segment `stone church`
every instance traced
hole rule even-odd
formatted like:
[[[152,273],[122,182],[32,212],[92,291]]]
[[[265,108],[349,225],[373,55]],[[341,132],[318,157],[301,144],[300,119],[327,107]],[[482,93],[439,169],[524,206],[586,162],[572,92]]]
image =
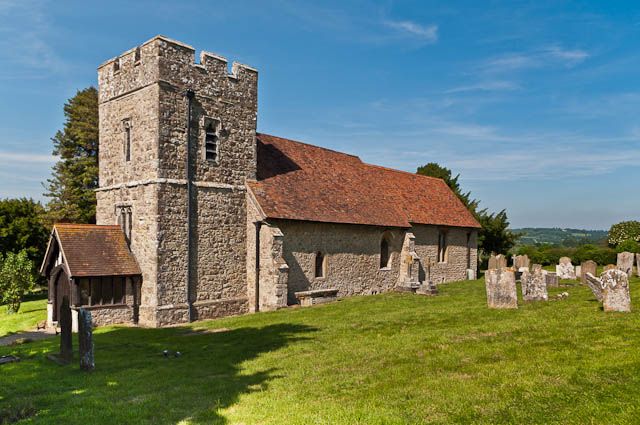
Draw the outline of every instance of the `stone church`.
[[[478,222],[442,180],[364,163],[356,156],[257,132],[258,70],[235,62],[229,69],[226,58],[203,51],[197,63],[192,46],[159,36],[99,66],[99,181],[96,225],[58,224],[54,227],[41,273],[49,279],[49,323],[56,322],[65,296],[75,312],[79,306],[91,310],[95,324],[132,323],[153,327],[278,308],[299,303],[301,293],[329,291],[340,296],[374,294],[400,288],[415,288],[426,282],[438,283],[466,279],[476,272]]]

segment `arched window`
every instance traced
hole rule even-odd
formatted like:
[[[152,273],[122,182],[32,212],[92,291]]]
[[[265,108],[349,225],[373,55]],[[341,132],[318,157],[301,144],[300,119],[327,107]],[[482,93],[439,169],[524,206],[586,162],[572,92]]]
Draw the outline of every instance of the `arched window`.
[[[326,259],[325,255],[321,252],[317,252],[315,258],[315,277],[317,278],[321,277],[325,277],[326,265]]]
[[[446,231],[442,230],[439,232],[438,243],[438,262],[443,263],[447,262],[447,235]]]
[[[386,268],[390,267],[390,263],[391,257],[390,255],[389,244],[387,236],[385,235],[382,239],[380,245],[380,268]]]

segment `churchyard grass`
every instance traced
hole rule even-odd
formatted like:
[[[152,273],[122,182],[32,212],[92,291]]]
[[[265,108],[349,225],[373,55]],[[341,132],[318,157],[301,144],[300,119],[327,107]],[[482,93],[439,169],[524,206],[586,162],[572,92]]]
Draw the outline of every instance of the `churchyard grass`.
[[[0,337],[16,332],[28,330],[34,330],[39,322],[46,320],[46,309],[47,301],[46,294],[41,294],[28,297],[26,301],[22,302],[18,313],[12,314],[8,314],[6,305],[0,305]]]
[[[95,372],[81,373],[76,358],[71,366],[58,366],[44,357],[57,350],[58,338],[0,349],[0,355],[15,354],[23,361],[0,366],[0,415],[23,409],[26,423],[115,423],[342,424],[485,423],[546,423],[569,424],[600,423],[636,423],[640,414],[640,279],[631,279],[631,298],[637,309],[630,313],[604,313],[587,287],[561,280],[561,287],[549,289],[550,302],[521,303],[518,310],[487,310],[483,280],[442,285],[436,298],[394,293],[346,299],[330,304],[236,317],[165,329],[146,329],[112,326],[95,330]],[[555,301],[557,293],[568,291],[569,298]]]

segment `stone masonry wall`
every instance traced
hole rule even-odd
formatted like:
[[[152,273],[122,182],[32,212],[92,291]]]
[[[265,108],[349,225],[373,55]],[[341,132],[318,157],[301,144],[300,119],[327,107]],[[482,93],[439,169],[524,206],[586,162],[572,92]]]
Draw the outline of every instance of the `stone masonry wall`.
[[[436,284],[453,281],[458,281],[467,279],[466,273],[468,262],[475,271],[477,262],[477,233],[476,229],[454,228],[447,228],[436,226],[415,224],[411,230],[415,237],[415,250],[420,259],[419,281],[429,278]],[[445,230],[447,234],[447,247],[446,262],[442,263],[437,262],[438,248],[438,236],[440,230]],[[467,235],[469,235],[469,250],[467,246]]]
[[[373,294],[391,290],[397,284],[400,265],[400,253],[404,239],[404,229],[386,229],[373,226],[303,222],[283,220],[271,220],[284,234],[284,258],[289,267],[288,290],[288,304],[297,304],[294,293],[300,291],[335,288],[339,290],[338,296]],[[389,245],[391,256],[391,268],[380,269],[380,244],[385,231],[389,236]],[[315,278],[315,257],[318,250],[326,256],[326,277]]]

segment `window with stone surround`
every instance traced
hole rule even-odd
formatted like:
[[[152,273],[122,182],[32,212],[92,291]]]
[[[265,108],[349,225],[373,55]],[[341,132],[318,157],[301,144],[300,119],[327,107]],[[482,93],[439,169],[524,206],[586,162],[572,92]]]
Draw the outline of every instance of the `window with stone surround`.
[[[116,207],[117,211],[117,219],[118,223],[122,229],[128,244],[132,243],[131,242],[132,224],[132,207],[129,205],[121,205]]]
[[[389,245],[389,241],[387,235],[383,235],[380,245],[380,268],[385,269],[390,268],[391,264],[391,257]]]
[[[447,232],[443,230],[441,230],[440,232],[439,230],[438,241],[438,262],[441,263],[446,263],[447,261]]]
[[[210,118],[205,118],[204,123],[204,158],[208,161],[212,162],[217,163],[218,159],[219,136],[220,122],[217,120]]]
[[[314,274],[316,278],[321,278],[325,277],[326,273],[326,263],[327,259],[325,255],[321,252],[317,252],[315,256],[315,272]]]
[[[131,159],[131,121],[128,119],[123,120],[124,138],[123,149],[125,162],[129,162]]]

